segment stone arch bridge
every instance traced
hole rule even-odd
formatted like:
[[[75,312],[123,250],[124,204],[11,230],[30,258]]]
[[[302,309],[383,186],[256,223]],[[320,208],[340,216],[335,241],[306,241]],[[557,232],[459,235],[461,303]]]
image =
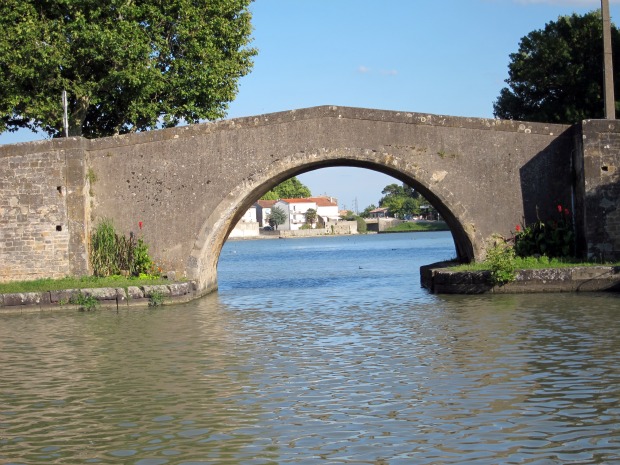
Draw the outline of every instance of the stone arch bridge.
[[[0,153],[0,281],[85,274],[89,272],[88,240],[91,229],[100,218],[111,218],[120,232],[141,234],[150,246],[151,254],[165,269],[198,281],[200,292],[207,293],[217,288],[217,264],[222,246],[238,219],[262,194],[285,179],[312,170],[332,166],[355,166],[383,172],[415,187],[433,204],[451,227],[459,260],[470,261],[484,257],[486,244],[494,234],[509,236],[519,222],[552,216],[559,203],[574,212],[579,254],[602,258],[620,258],[620,212],[617,208],[620,124],[612,121],[589,121],[573,126],[445,116],[330,106],[325,106],[92,140],[74,138],[1,146]]]

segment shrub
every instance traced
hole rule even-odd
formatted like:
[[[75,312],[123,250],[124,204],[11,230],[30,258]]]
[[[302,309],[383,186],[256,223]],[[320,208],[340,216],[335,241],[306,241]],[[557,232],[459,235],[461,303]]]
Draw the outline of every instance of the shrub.
[[[105,277],[119,274],[120,270],[125,270],[133,276],[138,276],[142,274],[152,274],[158,270],[148,253],[148,246],[141,238],[137,239],[132,233],[127,237],[117,234],[110,220],[104,219],[97,226],[91,236],[90,260],[94,275],[98,277]]]
[[[153,262],[148,253],[148,246],[142,239],[138,239],[137,243],[133,251],[133,259],[131,265],[129,269],[132,275],[137,276],[141,274],[146,274],[150,272],[154,265]]]
[[[69,303],[79,306],[80,310],[84,310],[89,311],[93,310],[98,307],[100,303],[99,303],[98,299],[93,296],[88,296],[80,292],[76,293],[70,298]]]
[[[92,269],[95,276],[103,277],[118,274],[119,270],[117,257],[118,255],[117,239],[115,231],[111,221],[107,219],[103,219],[96,227],[91,236],[91,245],[90,256]]]
[[[149,299],[148,307],[155,307],[163,305],[164,299],[164,297],[162,293],[158,291],[154,291],[150,294]]]
[[[570,211],[561,205],[557,205],[558,218],[548,221],[543,221],[539,219],[532,225],[517,225],[514,240],[514,247],[516,255],[521,257],[534,256],[546,256],[550,258],[565,258],[574,256],[575,250],[575,238]]]
[[[515,280],[516,274],[515,252],[513,247],[509,245],[503,239],[496,242],[487,252],[487,258],[486,260],[490,266],[492,285],[500,285],[500,286]]]

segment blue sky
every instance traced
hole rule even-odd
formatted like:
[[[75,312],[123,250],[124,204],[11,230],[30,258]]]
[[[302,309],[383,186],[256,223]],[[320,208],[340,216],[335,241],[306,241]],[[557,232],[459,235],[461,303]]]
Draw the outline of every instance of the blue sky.
[[[324,105],[348,106],[474,117],[493,117],[492,104],[505,84],[510,54],[516,51],[522,37],[565,14],[582,14],[601,7],[600,0],[257,0],[252,4],[254,45],[259,50],[252,73],[240,80],[238,98],[230,104],[229,118]],[[325,193],[337,197],[341,207],[362,210],[371,203],[377,204],[383,187],[396,180],[379,173],[355,168],[327,168],[304,174],[299,177],[317,195]],[[42,138],[28,131],[0,134],[0,144],[27,141]],[[620,0],[610,0],[612,21],[620,25]]]

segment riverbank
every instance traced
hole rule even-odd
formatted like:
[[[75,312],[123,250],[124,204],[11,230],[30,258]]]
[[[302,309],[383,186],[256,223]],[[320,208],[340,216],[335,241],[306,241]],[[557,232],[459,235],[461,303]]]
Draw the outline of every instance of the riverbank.
[[[392,233],[415,232],[447,231],[449,231],[448,225],[443,221],[431,221],[420,220],[416,221],[409,221],[403,222],[395,226],[388,228],[380,233]]]
[[[492,285],[491,271],[456,271],[451,267],[455,266],[456,262],[441,262],[420,267],[421,285],[432,293],[437,294],[532,293],[583,292],[620,292],[620,266],[573,266],[567,267],[517,270],[514,281],[501,285]]]
[[[162,284],[121,287],[104,287],[27,292],[0,294],[0,313],[11,312],[20,312],[52,310],[90,310],[98,307],[118,309],[132,307],[144,307],[173,304],[186,302],[200,297],[195,281]]]

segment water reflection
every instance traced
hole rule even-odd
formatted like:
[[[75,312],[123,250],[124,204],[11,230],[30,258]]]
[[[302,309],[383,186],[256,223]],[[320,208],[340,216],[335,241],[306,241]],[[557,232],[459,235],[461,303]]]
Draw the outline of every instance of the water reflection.
[[[313,463],[385,464],[620,463],[620,332],[618,296],[599,294],[468,296],[432,296],[419,289],[416,277],[418,263],[451,256],[449,241],[441,252],[405,235],[378,245],[365,238],[354,243],[322,242],[313,251],[312,242],[276,241],[270,253],[268,244],[239,243],[228,246],[220,264],[221,293],[181,306],[114,312],[0,315],[0,463],[248,464]],[[280,276],[292,276],[308,288],[273,286]],[[324,271],[321,280],[306,281],[316,270],[307,269],[308,262]],[[301,258],[290,252],[292,246],[306,250]],[[389,263],[376,263],[378,254],[389,257]]]

